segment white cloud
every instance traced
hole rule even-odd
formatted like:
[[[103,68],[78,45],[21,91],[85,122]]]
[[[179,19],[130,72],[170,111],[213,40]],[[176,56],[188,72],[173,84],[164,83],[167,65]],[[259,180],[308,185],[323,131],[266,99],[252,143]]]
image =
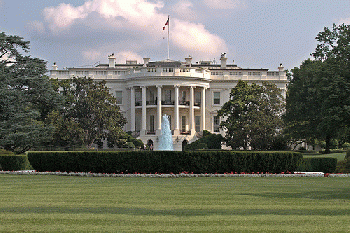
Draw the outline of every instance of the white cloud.
[[[129,25],[143,26],[141,27],[153,25],[160,17],[164,18],[164,15],[157,13],[157,9],[163,8],[163,3],[151,3],[144,0],[94,0],[85,2],[83,5],[77,7],[67,4],[62,3],[57,7],[44,8],[44,15],[47,22],[49,22],[51,30],[66,28],[74,24],[78,19],[84,19],[94,12],[104,19],[116,19],[119,23],[124,21],[124,26]]]
[[[177,45],[177,47],[184,49],[188,53],[192,52],[192,55],[206,56],[207,59],[213,56],[218,55],[218,53],[225,52],[227,48],[224,40],[218,36],[211,33],[205,29],[204,25],[200,24],[195,24],[182,21],[178,20],[175,20],[175,24],[174,29],[175,32],[172,37],[172,42]]]
[[[90,0],[79,6],[74,6],[62,3],[56,7],[49,7],[44,10],[45,24],[55,36],[73,35],[77,34],[83,38],[85,32],[85,37],[89,38],[93,35],[94,44],[81,52],[84,58],[88,60],[105,59],[105,54],[110,53],[114,50],[125,52],[117,53],[117,60],[124,62],[126,60],[137,60],[141,62],[142,57],[137,54],[146,49],[160,51],[161,47],[164,42],[163,38],[166,34],[162,29],[168,16],[160,12],[165,5],[161,2],[156,2],[149,0]],[[171,17],[170,21],[171,39],[172,44],[178,52],[176,54],[183,54],[208,58],[216,56],[222,52],[226,52],[227,47],[223,39],[207,30],[204,25],[176,19],[175,17]],[[176,5],[180,7],[185,14],[193,14],[185,20],[188,20],[196,15],[192,9],[193,5],[189,0],[181,0]],[[37,30],[42,30],[42,24],[34,21],[33,26],[37,27]],[[127,47],[129,51],[124,51]],[[67,32],[62,34],[63,31]]]
[[[85,4],[81,6],[75,7],[69,4],[62,3],[57,7],[53,7],[45,8],[44,10],[44,14],[45,20],[49,22],[50,28],[52,30],[54,30],[58,28],[64,28],[68,27],[72,24],[73,24],[75,20],[80,19],[86,18],[91,11],[91,2],[86,2]]]
[[[123,51],[116,54],[115,53],[116,61],[117,63],[121,63],[122,64],[126,62],[126,60],[137,60],[138,63],[142,63],[143,62],[143,58],[141,56],[134,52],[130,51]]]
[[[192,20],[197,19],[197,14],[193,9],[193,3],[189,1],[185,0],[181,0],[174,5],[172,7],[172,11],[180,18],[184,20]]]
[[[212,9],[233,9],[243,7],[246,5],[241,1],[243,0],[204,0],[204,2],[207,6],[208,7]]]

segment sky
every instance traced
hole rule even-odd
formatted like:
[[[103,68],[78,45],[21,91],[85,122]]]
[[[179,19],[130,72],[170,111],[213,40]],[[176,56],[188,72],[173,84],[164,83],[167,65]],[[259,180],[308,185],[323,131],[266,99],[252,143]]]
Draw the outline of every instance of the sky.
[[[320,31],[335,24],[350,24],[350,0],[344,0],[0,0],[0,30],[9,35],[18,35],[30,42],[30,55],[47,61],[48,69],[55,61],[60,69],[67,67],[88,67],[101,63],[108,64],[108,55],[114,53],[119,63],[123,63],[127,60],[138,60],[138,63],[143,63],[143,58],[148,57],[155,61],[167,59],[168,55],[167,45],[168,27],[170,32],[170,59],[184,61],[185,57],[192,56],[194,62],[204,60],[219,61],[221,53],[227,53],[228,65],[233,63],[243,68],[266,68],[275,71],[281,62],[287,70],[300,66],[303,60],[308,59],[318,43],[315,38]],[[169,14],[170,18],[169,25],[163,30]]]

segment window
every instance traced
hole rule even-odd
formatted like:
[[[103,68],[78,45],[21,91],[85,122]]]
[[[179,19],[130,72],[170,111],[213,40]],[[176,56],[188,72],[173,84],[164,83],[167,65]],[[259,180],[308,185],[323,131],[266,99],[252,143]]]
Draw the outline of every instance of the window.
[[[156,72],[156,68],[149,68],[148,67],[147,72]]]
[[[186,91],[182,91],[182,96],[181,100],[184,101],[186,101]]]
[[[218,116],[214,116],[213,119],[213,128],[214,132],[220,132],[219,129],[220,124],[220,120]]]
[[[174,72],[174,69],[172,68],[163,68],[163,72]]]
[[[219,71],[215,71],[217,72],[211,72],[211,75],[223,75],[223,74],[222,70],[221,72]]]
[[[94,74],[97,75],[107,75],[107,72],[105,71],[95,71]]]
[[[195,92],[195,106],[199,106],[201,102],[201,93],[199,92]]]
[[[172,129],[171,120],[171,115],[168,115],[169,126],[171,130]]]
[[[171,104],[171,90],[165,90],[165,104]]]
[[[213,101],[214,99],[214,104],[220,104],[220,92],[215,92],[213,94],[214,96]]]
[[[155,123],[154,119],[154,115],[150,115],[150,132],[153,132],[151,133],[155,132],[155,127],[153,126],[155,126],[154,122]]]
[[[58,74],[61,75],[69,75],[69,71],[58,71]]]
[[[142,104],[142,92],[138,91],[136,91],[135,94],[135,105],[137,106],[141,106]]]
[[[123,71],[114,71],[113,74],[116,75],[123,75],[127,72]]]
[[[122,104],[122,96],[123,92],[121,91],[116,91],[116,100],[117,104]]]
[[[253,75],[256,76],[260,76],[261,74],[261,72],[253,72]]]
[[[182,132],[186,132],[186,116],[182,116],[182,120],[181,124],[182,122],[181,128]]]
[[[201,116],[195,116],[195,130],[196,132],[200,132],[200,122]]]
[[[83,76],[88,76],[89,75],[89,71],[76,71],[76,75],[80,77]]]

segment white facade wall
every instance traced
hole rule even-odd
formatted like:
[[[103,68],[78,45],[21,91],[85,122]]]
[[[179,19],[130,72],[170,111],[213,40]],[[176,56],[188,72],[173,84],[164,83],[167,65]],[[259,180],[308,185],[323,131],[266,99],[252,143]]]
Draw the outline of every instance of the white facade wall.
[[[65,70],[58,70],[56,64],[50,72],[50,78],[59,79],[66,79],[74,77],[90,77],[97,81],[106,79],[107,85],[113,95],[122,93],[122,102],[119,106],[121,111],[128,121],[124,128],[125,131],[131,131],[145,143],[153,142],[153,147],[157,150],[161,126],[160,120],[162,115],[166,114],[170,116],[175,150],[182,150],[183,143],[190,143],[200,137],[203,130],[215,132],[214,118],[224,103],[228,101],[231,89],[236,86],[238,80],[245,80],[250,83],[254,82],[260,84],[264,81],[274,82],[286,95],[287,76],[282,66],[278,67],[278,71],[269,71],[265,69],[243,69],[233,65],[226,64],[226,58],[222,59],[224,66],[207,63],[191,64],[191,59],[186,58],[186,62],[163,61],[157,62],[150,62],[146,59],[144,64],[115,64],[112,54],[109,58],[109,64],[101,65],[91,68],[69,68]],[[177,94],[178,102],[174,102]],[[205,107],[201,104],[204,99]],[[219,100],[214,98],[220,96]]]

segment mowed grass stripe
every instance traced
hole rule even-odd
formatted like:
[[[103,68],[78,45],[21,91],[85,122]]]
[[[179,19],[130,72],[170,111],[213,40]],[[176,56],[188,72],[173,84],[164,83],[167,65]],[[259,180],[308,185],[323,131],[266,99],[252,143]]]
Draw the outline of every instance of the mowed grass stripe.
[[[145,232],[235,232],[329,232],[333,230],[339,232],[348,232],[350,228],[350,178],[185,178],[108,178],[14,175],[0,175],[1,188],[0,193],[0,231],[5,232]]]

